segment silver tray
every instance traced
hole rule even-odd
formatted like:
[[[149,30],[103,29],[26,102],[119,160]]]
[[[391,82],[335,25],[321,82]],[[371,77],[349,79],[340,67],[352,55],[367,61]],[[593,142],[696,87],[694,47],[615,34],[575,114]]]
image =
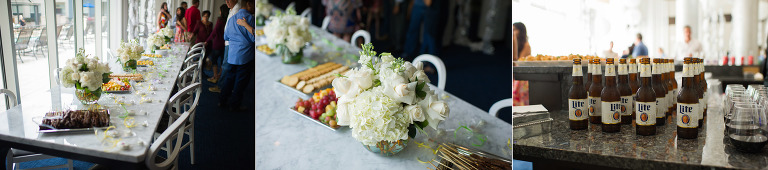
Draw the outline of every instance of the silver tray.
[[[289,110],[294,113],[300,115],[305,118],[322,126],[334,131],[336,131],[343,126],[339,126],[338,128],[333,128],[328,125],[327,125],[323,123],[318,120],[316,120],[309,116],[299,112],[295,110],[294,111],[294,107],[290,107]]]
[[[93,132],[93,130],[99,129],[99,130],[108,128],[110,126],[103,127],[80,128],[66,129],[55,129],[49,126],[49,127],[53,129],[42,130],[38,129],[38,133],[51,133],[72,132]],[[37,116],[32,118],[32,121],[39,126],[46,126],[48,125],[43,125],[42,122],[43,116]],[[111,127],[113,124],[111,119],[111,116],[110,117],[110,122],[108,123]],[[106,109],[108,115],[111,115],[110,110]]]

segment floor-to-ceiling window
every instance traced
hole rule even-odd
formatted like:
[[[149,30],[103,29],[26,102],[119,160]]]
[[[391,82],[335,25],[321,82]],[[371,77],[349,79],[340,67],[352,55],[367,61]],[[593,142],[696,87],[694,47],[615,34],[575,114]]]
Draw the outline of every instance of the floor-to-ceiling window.
[[[35,100],[41,100],[40,95],[34,94],[45,92],[45,89],[49,89],[49,79],[44,78],[49,76],[49,70],[47,58],[47,51],[48,47],[46,29],[49,26],[42,20],[40,16],[46,16],[43,5],[43,0],[34,0],[32,1],[11,1],[13,14],[11,22],[13,27],[14,41],[13,51],[15,52],[14,58],[16,63],[18,79],[19,95],[22,103],[33,105]]]

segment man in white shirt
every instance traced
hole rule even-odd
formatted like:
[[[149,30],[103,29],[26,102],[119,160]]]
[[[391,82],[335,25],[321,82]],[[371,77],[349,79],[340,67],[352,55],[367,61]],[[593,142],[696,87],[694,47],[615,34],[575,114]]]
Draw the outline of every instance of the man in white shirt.
[[[698,53],[702,52],[702,47],[699,41],[695,40],[691,38],[691,30],[690,26],[686,25],[684,28],[684,42],[682,42],[678,43],[677,55],[675,56],[675,60],[678,61],[683,61],[685,57],[693,57]]]
[[[618,54],[612,51],[614,44],[612,40],[610,43],[610,48],[604,51],[603,50],[602,57],[605,58],[617,58],[618,56]]]

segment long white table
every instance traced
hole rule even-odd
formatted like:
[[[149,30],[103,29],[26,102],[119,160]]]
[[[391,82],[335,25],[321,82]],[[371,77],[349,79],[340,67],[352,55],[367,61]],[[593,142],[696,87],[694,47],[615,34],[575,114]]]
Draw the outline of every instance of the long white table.
[[[337,131],[332,131],[288,110],[301,96],[278,84],[278,80],[284,76],[298,72],[307,68],[304,64],[282,64],[280,57],[276,56],[268,56],[257,52],[255,59],[256,97],[256,130],[255,134],[256,142],[256,169],[423,169],[432,165],[420,163],[417,159],[427,161],[436,157],[428,149],[417,146],[413,141],[423,142],[427,140],[426,136],[418,133],[416,139],[409,141],[408,145],[402,152],[390,157],[384,157],[366,150],[361,143],[353,139],[349,127],[342,127]],[[491,153],[508,159],[512,158],[511,148],[507,145],[507,141],[512,138],[512,126],[499,119],[455,96],[431,86],[436,92],[448,95],[446,100],[451,110],[450,116],[438,127],[443,131],[439,136],[434,130],[428,130],[431,140],[439,142],[449,142]],[[315,27],[310,27],[318,35],[312,39],[315,47],[305,47],[305,54],[319,62],[328,60],[346,64],[347,59],[343,56],[348,54],[357,56],[360,49]],[[453,131],[461,125],[473,126],[476,132],[483,134],[487,137],[487,141],[480,147],[473,146],[466,136],[453,137]],[[328,45],[327,41],[336,45]],[[484,125],[478,126],[482,120]],[[357,63],[353,59],[350,63]],[[340,51],[335,48],[342,47]],[[337,53],[342,53],[340,58]]]
[[[22,104],[0,113],[0,153],[4,159],[9,148],[14,148],[66,158],[79,160],[106,165],[113,169],[143,169],[146,152],[152,141],[152,137],[162,116],[165,104],[170,97],[175,82],[188,48],[188,44],[174,46],[180,53],[162,58],[152,58],[155,66],[149,67],[145,73],[145,82],[133,84],[134,88],[130,94],[103,94],[98,103],[110,111],[111,122],[121,134],[129,134],[119,139],[131,145],[131,149],[123,150],[112,146],[95,135],[94,131],[76,132],[38,133],[39,126],[31,120],[35,117],[40,117],[49,111],[83,107],[74,97],[74,88],[53,87],[49,90],[36,95],[49,96],[51,100],[45,100]],[[137,114],[133,116],[136,126],[132,128],[127,128],[120,117],[126,110],[134,110]],[[124,73],[120,65],[114,62],[116,59],[110,58],[110,66],[114,74]],[[140,103],[142,97],[152,99],[152,103]],[[127,104],[125,109],[117,104],[115,98]],[[138,95],[136,91],[145,91],[145,95]],[[155,88],[155,91],[147,90],[151,87]],[[144,145],[138,145],[139,141],[143,141]],[[146,121],[147,127],[143,125]]]

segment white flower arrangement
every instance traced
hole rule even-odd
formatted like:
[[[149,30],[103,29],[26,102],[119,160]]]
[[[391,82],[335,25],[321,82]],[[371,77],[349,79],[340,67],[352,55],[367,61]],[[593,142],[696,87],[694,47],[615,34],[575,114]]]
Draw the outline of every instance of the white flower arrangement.
[[[159,30],[156,34],[158,34],[162,36],[165,40],[166,42],[170,42],[174,35],[174,34],[173,30],[169,27],[165,27],[165,28]]]
[[[269,3],[265,0],[257,0],[255,4],[255,13],[256,15],[260,15],[268,18],[270,15],[273,9],[273,5]]]
[[[141,54],[144,52],[144,48],[140,45],[139,46],[138,40],[130,40],[132,41],[125,42],[121,42],[121,43],[120,47],[116,50],[118,56],[121,62],[122,63],[126,62],[130,60],[137,60],[141,58]]]
[[[75,57],[66,61],[66,63],[59,73],[61,83],[65,87],[75,87],[78,89],[87,89],[94,91],[101,89],[102,84],[109,81],[108,75],[111,74],[109,65],[105,63],[100,63],[97,58],[84,55],[84,50],[80,47]]]
[[[150,35],[147,39],[147,45],[150,47],[155,47],[158,49],[162,46],[166,44],[165,38],[161,35],[158,33]]]
[[[339,125],[348,125],[352,130],[352,134],[354,138],[366,145],[374,145],[381,141],[394,142],[414,137],[417,129],[421,129],[427,126],[437,129],[438,124],[447,118],[450,112],[448,104],[438,98],[426,83],[430,82],[423,70],[423,64],[419,63],[413,64],[399,58],[395,59],[390,53],[382,53],[379,60],[370,43],[364,45],[358,62],[364,66],[353,69],[333,80],[332,84],[335,92],[339,98],[337,106],[337,117]]]
[[[266,24],[263,30],[269,47],[273,49],[278,49],[277,46],[286,46],[291,53],[295,54],[299,53],[306,43],[311,40],[311,35],[308,30],[309,26],[309,19],[296,15],[294,10],[288,9],[286,13],[284,14],[279,13],[274,16],[270,17],[270,22]]]

